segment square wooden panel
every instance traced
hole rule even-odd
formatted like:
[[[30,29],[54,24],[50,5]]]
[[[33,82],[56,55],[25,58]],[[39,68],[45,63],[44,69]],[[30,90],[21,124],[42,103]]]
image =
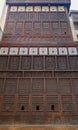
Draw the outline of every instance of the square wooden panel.
[[[74,108],[73,110],[73,105],[72,96],[63,96],[61,97],[62,103],[62,111],[65,112],[71,112],[72,111],[73,113]]]
[[[36,70],[42,70],[43,68],[43,57],[41,56],[34,56],[33,59],[33,69]]]
[[[46,94],[49,95],[54,95],[58,93],[57,82],[57,80],[55,79],[47,78],[45,81]]]
[[[57,66],[58,70],[64,70],[68,69],[67,62],[67,57],[65,56],[58,56],[57,59]]]
[[[78,94],[78,79],[77,78],[73,78],[72,81],[73,91],[75,95]]]
[[[15,109],[15,97],[13,96],[4,96],[2,100],[2,111],[5,112],[13,112]]]
[[[44,104],[43,97],[39,96],[41,97],[36,96],[34,97],[32,97],[32,111],[38,111],[36,112],[41,111],[45,110],[44,109]]]
[[[0,56],[0,70],[5,70],[7,67],[8,60],[8,56]]]
[[[59,90],[60,94],[64,94],[68,95],[72,93],[72,89],[71,80],[69,79],[59,79]]]
[[[32,79],[32,94],[35,95],[42,95],[44,92],[44,79]]]
[[[56,67],[55,61],[55,57],[53,56],[46,56],[45,59],[45,69],[48,70],[54,70]]]
[[[69,68],[72,70],[77,70],[78,68],[78,56],[69,56],[69,60],[68,58],[69,62]]]
[[[22,56],[21,59],[21,68],[19,69],[26,70],[30,70],[31,69],[32,61],[32,57],[30,56]]]
[[[17,111],[21,112],[28,111],[29,111],[29,97],[25,96],[18,96],[17,103]]]
[[[18,56],[10,56],[8,66],[8,70],[18,70],[19,69],[20,57]]]
[[[24,34],[23,35],[24,27],[24,23],[22,22],[17,22],[15,28],[15,35],[17,36],[21,36],[19,35],[23,36]]]
[[[21,95],[29,95],[31,88],[31,79],[29,79],[25,78],[27,79],[23,78],[25,79],[21,78],[19,79],[18,88],[18,94]]]
[[[4,91],[4,79],[1,78],[0,81],[0,93],[1,95]]]
[[[47,111],[50,111],[55,112],[59,111],[59,105],[57,104],[59,104],[58,100],[58,96],[48,96],[46,97],[47,103]]]
[[[5,35],[4,33],[5,36],[10,36],[14,34],[15,24],[15,23],[11,21],[7,23],[5,27],[4,31]],[[9,17],[10,17],[10,16],[9,15]],[[11,17],[11,19],[12,19],[12,18]]]
[[[15,94],[17,90],[17,79],[7,79],[5,80],[4,89],[4,93],[10,95]]]

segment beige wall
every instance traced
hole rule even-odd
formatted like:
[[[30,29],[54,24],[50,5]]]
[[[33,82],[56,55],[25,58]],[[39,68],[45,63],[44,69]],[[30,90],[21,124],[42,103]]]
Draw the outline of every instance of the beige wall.
[[[6,18],[8,6],[6,6],[6,0],[0,0],[0,41],[2,38],[2,36],[4,28]]]
[[[74,41],[78,41],[76,34],[76,31],[73,23],[72,16],[68,19],[70,19],[71,31],[72,31],[73,39]]]

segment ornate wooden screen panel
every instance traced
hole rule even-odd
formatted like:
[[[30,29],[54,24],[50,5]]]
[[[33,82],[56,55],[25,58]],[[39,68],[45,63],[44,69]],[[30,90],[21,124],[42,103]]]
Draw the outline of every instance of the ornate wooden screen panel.
[[[21,69],[24,70],[31,70],[32,61],[32,57],[30,56],[22,56],[21,59]]]
[[[0,70],[6,70],[8,61],[8,56],[0,56]]]
[[[78,57],[76,56],[69,56],[69,66],[71,70],[77,70],[78,68]]]
[[[76,110],[78,114],[78,95],[77,94],[75,98],[76,106]]]
[[[29,22],[25,22],[24,29],[24,35],[27,37],[31,37],[32,35],[32,28],[33,24],[32,26],[32,21],[27,21]]]
[[[67,95],[70,95],[72,92],[71,80],[69,79],[64,79],[66,78],[63,79],[59,79],[59,91],[61,95],[65,95],[63,94]]]
[[[41,35],[41,22],[34,22],[33,25],[33,37],[40,37]]]
[[[20,61],[20,57],[18,56],[11,56],[9,57],[8,70],[18,70],[19,68]]]
[[[58,56],[57,59],[57,66],[58,70],[64,70],[68,69],[67,66],[67,57],[65,56]]]
[[[9,78],[14,78],[19,77],[23,77],[23,72],[12,71],[8,71],[6,74],[6,77]]]
[[[18,14],[17,12],[18,17],[18,21],[22,21],[20,22],[24,21],[23,22],[27,21],[28,17],[27,18],[27,13],[23,12],[19,12]]]
[[[18,13],[14,12],[16,13],[13,13],[9,12],[8,19],[8,21],[13,21],[13,22],[18,20]]]
[[[23,32],[24,28],[24,23],[22,22],[17,22],[16,24],[15,31],[15,35],[17,36],[21,36],[25,34]]]
[[[32,72],[31,77],[44,77],[44,73],[43,72],[35,71],[36,72]]]
[[[2,111],[5,112],[13,112],[15,109],[15,97],[13,96],[4,96],[2,100]]]
[[[25,111],[29,111],[29,97],[27,96],[18,96],[17,105],[17,111],[24,112]]]
[[[51,30],[50,26],[50,22],[42,22],[42,32],[41,36],[46,37],[50,37],[51,33],[50,28]]]
[[[0,94],[3,94],[4,90],[4,79],[2,77],[0,80]]]
[[[62,111],[65,112],[73,112],[74,110],[73,105],[72,96],[68,95],[70,96],[61,96],[62,104]]]
[[[34,78],[33,80],[32,78],[32,95],[43,95],[44,91],[44,79],[37,78],[39,79]]]
[[[44,111],[44,98],[41,96],[33,96],[32,99],[32,111]]]
[[[78,93],[78,79],[77,78],[73,78],[72,80],[73,90],[74,95],[77,95]]]
[[[59,21],[68,21],[68,19],[66,13],[67,12],[60,12],[59,11],[58,16]]]
[[[45,81],[46,93],[48,95],[54,95],[58,94],[58,88],[57,83],[57,79],[51,78],[47,78]]]
[[[44,59],[43,61],[43,56],[34,56],[33,59],[33,69],[36,70],[43,70],[44,67],[43,64]]]
[[[48,96],[46,97],[47,103],[47,111],[58,112],[59,110],[59,105],[58,96]]]
[[[15,24],[14,22],[8,22],[5,28],[5,32],[4,35],[9,36],[10,36],[14,34]]]
[[[56,66],[55,61],[55,57],[53,56],[46,56],[45,59],[45,69],[48,70],[54,70]]]
[[[13,94],[14,95],[17,91],[17,79],[15,79],[11,78],[13,79],[9,78],[8,80],[8,77],[5,81],[4,88],[4,93],[8,95],[12,95]]]
[[[18,94],[21,95],[29,95],[31,90],[31,79],[25,78],[19,78],[18,89]]]

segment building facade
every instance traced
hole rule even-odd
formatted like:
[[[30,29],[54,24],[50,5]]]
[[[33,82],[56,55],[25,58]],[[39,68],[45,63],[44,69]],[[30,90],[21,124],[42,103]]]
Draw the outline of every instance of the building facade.
[[[70,20],[72,32],[73,36],[73,40],[76,41],[78,41],[78,11],[74,10],[71,10],[70,13]]]
[[[73,40],[68,14],[70,6],[70,0],[12,0],[7,0],[6,4],[7,4],[8,8],[6,22],[3,36],[2,40],[0,44],[0,124],[7,123],[11,124],[12,123],[39,124],[78,124],[78,45]]]

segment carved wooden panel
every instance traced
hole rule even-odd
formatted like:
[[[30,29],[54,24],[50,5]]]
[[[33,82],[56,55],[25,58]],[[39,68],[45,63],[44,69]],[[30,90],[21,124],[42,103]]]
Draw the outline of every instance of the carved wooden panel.
[[[23,21],[27,20],[26,13],[24,12],[20,12],[16,14],[18,14],[18,19],[19,21]]]
[[[18,70],[19,68],[19,60],[20,60],[18,56],[10,56],[8,66],[8,70]]]
[[[17,79],[7,79],[5,80],[4,89],[4,93],[10,95],[11,94],[15,94],[17,90]]]
[[[0,94],[2,94],[4,90],[4,79],[1,78],[0,81]]]
[[[15,109],[15,97],[13,96],[4,96],[3,98],[2,107],[2,111],[7,112],[13,112]]]
[[[45,69],[48,70],[54,70],[56,66],[55,63],[55,57],[53,56],[46,56],[45,59]]]
[[[15,23],[13,22],[8,22],[5,28],[5,33],[3,34],[9,35],[13,35],[14,33],[14,27]]]
[[[27,38],[28,37],[32,36],[32,22],[26,22],[24,26],[24,34]]]
[[[14,21],[18,20],[18,13],[9,13],[8,18],[9,21]]]
[[[48,96],[46,97],[47,103],[47,111],[50,111],[55,112],[59,111],[58,98],[58,96]]]
[[[29,110],[29,97],[25,96],[18,96],[17,107],[17,111],[22,111],[20,112],[27,111]]]
[[[32,82],[32,94],[35,95],[43,95],[44,91],[44,80],[42,79],[33,79]]]
[[[23,22],[20,22],[16,23],[15,31],[15,35],[18,36],[23,35],[24,26]]]
[[[72,91],[71,80],[69,79],[59,79],[59,90],[60,94],[64,94],[68,95],[72,93]]]
[[[52,94],[53,95],[58,93],[57,82],[57,80],[55,79],[50,79],[52,78],[48,79],[45,80],[46,92],[47,95],[51,95]]]
[[[43,68],[43,57],[41,56],[37,56],[39,57],[36,56],[34,57],[33,58],[33,69],[38,70],[42,70]]]
[[[75,95],[78,94],[78,79],[72,79],[73,91],[73,92]]]
[[[62,56],[58,56],[60,57],[57,57],[57,68],[60,70],[64,70],[68,69],[67,66],[67,57]]]
[[[69,59],[69,66],[71,70],[77,70],[78,68],[78,57],[76,56],[70,56]]]
[[[0,70],[5,70],[7,68],[8,58],[7,56],[0,56]]]
[[[22,56],[21,61],[21,69],[24,70],[30,70],[31,69],[32,61],[32,57],[28,56]]]
[[[43,102],[44,104],[43,97],[39,96],[41,97],[35,96],[33,97],[32,98],[32,111],[43,111],[44,109],[44,108],[43,104],[44,106]]]
[[[73,106],[72,97],[70,96],[63,96],[61,97],[62,103],[62,111],[65,112],[73,112],[74,108],[73,110]]]
[[[18,94],[21,95],[29,95],[31,87],[31,80],[29,79],[24,79],[26,78],[23,79],[22,77],[20,80],[19,78],[18,89]]]

